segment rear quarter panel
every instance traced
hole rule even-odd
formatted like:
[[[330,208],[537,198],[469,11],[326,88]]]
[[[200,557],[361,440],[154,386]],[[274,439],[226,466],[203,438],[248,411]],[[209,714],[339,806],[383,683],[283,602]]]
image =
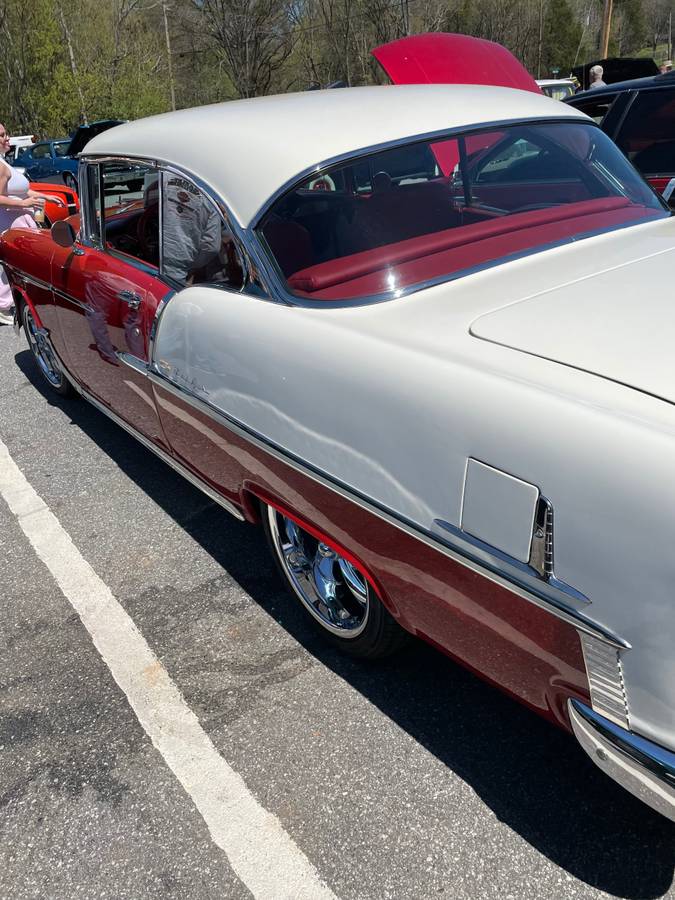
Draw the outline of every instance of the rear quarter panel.
[[[675,747],[675,685],[672,536],[675,531],[675,414],[671,406],[602,379],[470,338],[468,327],[477,310],[464,295],[451,305],[447,286],[379,305],[347,309],[299,309],[205,288],[188,289],[171,300],[160,322],[154,361],[185,387],[267,439],[427,532],[441,534],[437,519],[459,527],[466,461],[470,456],[538,486],[554,507],[556,519],[556,575],[592,600],[589,616],[632,644],[623,661],[633,728],[667,746]],[[425,603],[407,613],[419,617],[412,625],[424,630]],[[473,286],[488,284],[478,276]]]

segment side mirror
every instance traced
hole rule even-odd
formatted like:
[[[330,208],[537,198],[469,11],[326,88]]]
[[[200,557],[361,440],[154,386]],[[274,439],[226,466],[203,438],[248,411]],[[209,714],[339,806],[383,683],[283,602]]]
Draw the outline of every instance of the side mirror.
[[[76,239],[76,233],[71,223],[66,220],[59,220],[54,223],[51,228],[51,236],[54,242],[60,246],[66,248],[72,247],[75,243]]]

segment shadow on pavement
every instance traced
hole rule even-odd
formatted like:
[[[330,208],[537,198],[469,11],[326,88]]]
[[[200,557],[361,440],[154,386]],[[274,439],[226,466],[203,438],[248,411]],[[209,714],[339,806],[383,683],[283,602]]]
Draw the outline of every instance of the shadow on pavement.
[[[675,826],[626,793],[595,767],[574,740],[421,642],[416,642],[393,659],[376,665],[357,663],[327,647],[306,623],[298,604],[284,604],[282,587],[260,530],[234,520],[214,503],[205,508],[203,495],[87,402],[53,395],[39,376],[28,350],[16,354],[16,362],[26,377],[51,404],[60,408],[141,488],[178,523],[232,576],[260,607],[277,619],[275,608],[284,608],[283,627],[316,658],[336,673],[470,785],[497,817],[543,854],[574,877],[615,897],[655,899],[667,893],[673,882],[675,863]],[[561,895],[575,890],[561,886]]]

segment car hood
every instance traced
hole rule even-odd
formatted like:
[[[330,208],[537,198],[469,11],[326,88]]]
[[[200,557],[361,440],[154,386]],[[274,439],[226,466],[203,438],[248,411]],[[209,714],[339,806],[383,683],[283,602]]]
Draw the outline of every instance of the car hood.
[[[85,125],[81,125],[73,132],[67,155],[73,157],[80,153],[91,139],[97,135],[111,128],[124,123],[125,120],[101,120]]]
[[[478,318],[471,324],[470,332],[474,337],[581,370],[630,387],[675,404],[675,367],[673,363],[673,336],[675,332],[675,308],[669,288],[675,264],[675,244],[620,264],[526,298]]]
[[[514,88],[542,93],[535,81],[523,66],[505,47],[493,42],[461,34],[443,33],[428,33],[404,38],[376,47],[371,52],[394,84],[479,84]]]

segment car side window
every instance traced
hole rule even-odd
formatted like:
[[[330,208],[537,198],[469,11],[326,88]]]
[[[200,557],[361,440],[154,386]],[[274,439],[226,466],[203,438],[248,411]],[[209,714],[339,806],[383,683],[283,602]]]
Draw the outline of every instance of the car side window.
[[[578,101],[573,104],[574,108],[579,110],[592,118],[597,124],[601,124],[617,96],[617,94],[610,94],[612,95],[603,94],[601,98],[590,98]]]
[[[628,112],[615,141],[626,155],[643,174],[671,174],[675,169],[675,89],[659,89],[650,91],[645,90],[638,93]]]
[[[41,144],[34,147],[31,154],[33,159],[41,159],[51,157],[50,148],[48,144]]]
[[[94,216],[92,231],[103,249],[115,251],[157,268],[159,264],[159,171],[151,166],[122,163],[107,163],[100,166],[100,177],[90,176],[89,187],[91,206]],[[90,173],[96,170],[92,167]]]
[[[188,179],[176,173],[162,172],[162,254],[161,273],[173,282],[182,286],[204,283],[226,286],[236,290],[240,289],[243,283],[243,269],[233,236],[229,226],[212,200]]]

